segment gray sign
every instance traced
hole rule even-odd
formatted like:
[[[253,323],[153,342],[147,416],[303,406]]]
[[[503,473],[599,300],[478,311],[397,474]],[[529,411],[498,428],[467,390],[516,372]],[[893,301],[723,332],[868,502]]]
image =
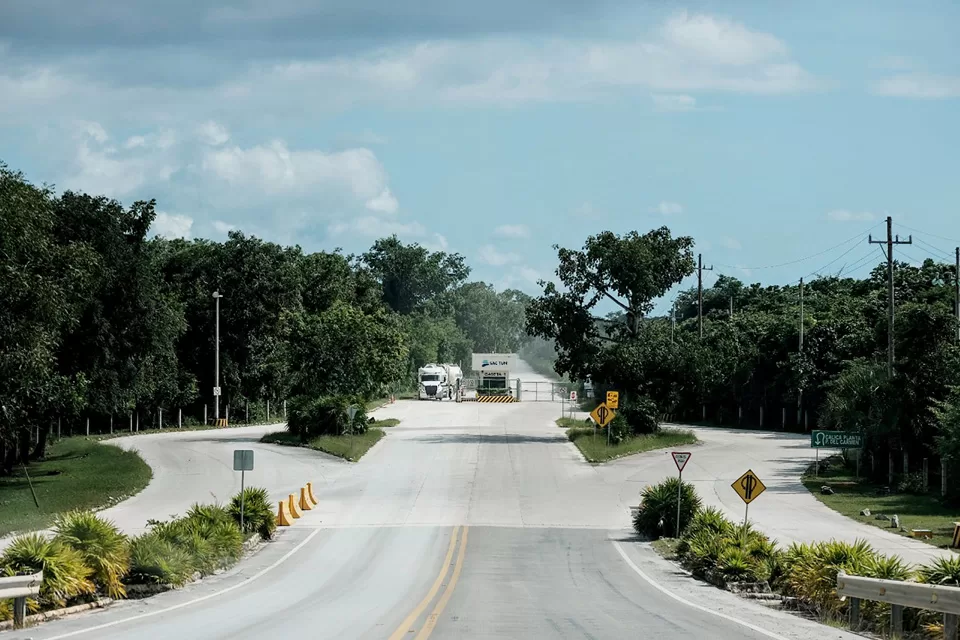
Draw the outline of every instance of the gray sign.
[[[863,445],[863,439],[861,434],[849,432],[835,431],[816,430],[811,432],[811,448],[818,448],[860,449]]]
[[[234,471],[245,471],[254,469],[254,450],[234,450],[233,467]]]

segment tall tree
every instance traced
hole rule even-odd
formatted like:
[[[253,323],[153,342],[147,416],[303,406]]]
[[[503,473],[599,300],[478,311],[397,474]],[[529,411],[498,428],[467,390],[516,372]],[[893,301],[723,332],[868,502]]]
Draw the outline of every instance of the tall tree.
[[[390,308],[402,314],[408,314],[423,308],[425,303],[465,281],[471,272],[462,255],[442,252],[432,252],[416,243],[405,245],[395,235],[376,241],[369,251],[362,256],[362,260],[382,286],[384,300]]]

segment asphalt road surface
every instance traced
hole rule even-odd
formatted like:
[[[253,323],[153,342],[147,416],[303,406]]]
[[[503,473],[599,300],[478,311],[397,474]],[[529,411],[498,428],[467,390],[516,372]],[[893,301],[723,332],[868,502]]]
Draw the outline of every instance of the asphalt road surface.
[[[409,401],[388,406],[381,413],[403,420],[356,465],[311,452],[256,443],[262,428],[133,437],[117,443],[139,449],[155,471],[154,481],[142,494],[106,512],[132,534],[143,528],[147,518],[183,512],[193,501],[223,500],[239,488],[239,477],[231,469],[233,448],[254,448],[257,468],[248,474],[248,484],[264,486],[279,499],[311,480],[321,503],[261,551],[232,570],[177,591],[141,601],[129,601],[8,635],[13,638],[297,638],[604,638],[819,639],[857,637],[752,603],[691,580],[631,536],[629,510],[643,485],[676,472],[667,453],[654,452],[595,468],[585,462],[552,421],[559,416],[559,403],[527,401],[516,405]],[[767,482],[769,492],[755,502],[750,515],[764,526],[792,509],[761,505],[793,500],[789,468],[801,467],[810,450],[783,436],[705,431],[684,476],[698,484],[706,499],[738,512],[730,484],[749,465]],[[801,525],[808,515],[830,513],[813,501],[809,513],[785,520],[775,534],[783,540],[805,537]],[[528,371],[520,371],[521,379],[542,379]]]

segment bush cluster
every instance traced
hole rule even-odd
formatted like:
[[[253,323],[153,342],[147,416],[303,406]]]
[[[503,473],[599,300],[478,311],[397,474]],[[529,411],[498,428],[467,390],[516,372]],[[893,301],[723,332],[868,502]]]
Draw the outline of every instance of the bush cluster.
[[[367,430],[367,419],[364,399],[356,396],[330,396],[312,397],[300,396],[289,402],[287,428],[290,433],[298,437],[302,443],[306,443],[312,439],[324,435],[340,435],[348,433],[361,434]],[[358,408],[351,423],[349,417],[349,408],[352,404]]]
[[[120,532],[115,524],[90,511],[74,511],[57,516],[52,537],[39,532],[18,536],[0,556],[0,575],[23,575],[44,571],[39,598],[27,601],[30,612],[59,607],[104,595],[117,599],[127,597],[127,586],[135,584],[167,584],[180,587],[198,574],[205,576],[231,565],[241,557],[244,535],[255,533],[268,540],[275,530],[275,519],[265,489],[247,488],[244,514],[244,532],[239,527],[239,494],[234,496],[229,507],[196,504],[182,517],[165,522],[151,522],[150,531],[131,539]],[[0,621],[12,617],[10,602],[0,603]]]
[[[732,522],[719,510],[711,507],[703,508],[693,487],[684,483],[681,492],[681,534],[676,550],[678,559],[694,576],[722,585],[732,582],[767,582],[774,591],[796,598],[799,603],[825,620],[837,620],[847,615],[848,602],[840,600],[835,590],[838,572],[867,577],[960,587],[960,556],[942,557],[929,564],[915,568],[905,563],[899,557],[880,554],[862,539],[852,543],[833,540],[806,544],[793,544],[784,551],[775,542],[751,526]],[[672,478],[643,490],[641,506],[634,520],[634,526],[639,534],[649,537],[666,534],[672,536],[676,516],[678,479]],[[868,630],[883,632],[889,624],[890,606],[875,602],[864,602],[861,608],[862,621]],[[904,609],[904,626],[907,631],[937,632],[940,628],[939,615],[932,612]]]

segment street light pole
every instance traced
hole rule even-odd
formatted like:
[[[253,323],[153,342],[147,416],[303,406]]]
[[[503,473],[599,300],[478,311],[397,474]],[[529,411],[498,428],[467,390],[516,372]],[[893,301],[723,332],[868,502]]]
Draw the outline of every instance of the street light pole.
[[[215,409],[214,414],[215,420],[215,424],[219,425],[219,390],[220,386],[219,371],[219,300],[223,297],[217,290],[212,294],[215,301],[215,314],[216,318],[215,323],[215,382],[214,397]]]

